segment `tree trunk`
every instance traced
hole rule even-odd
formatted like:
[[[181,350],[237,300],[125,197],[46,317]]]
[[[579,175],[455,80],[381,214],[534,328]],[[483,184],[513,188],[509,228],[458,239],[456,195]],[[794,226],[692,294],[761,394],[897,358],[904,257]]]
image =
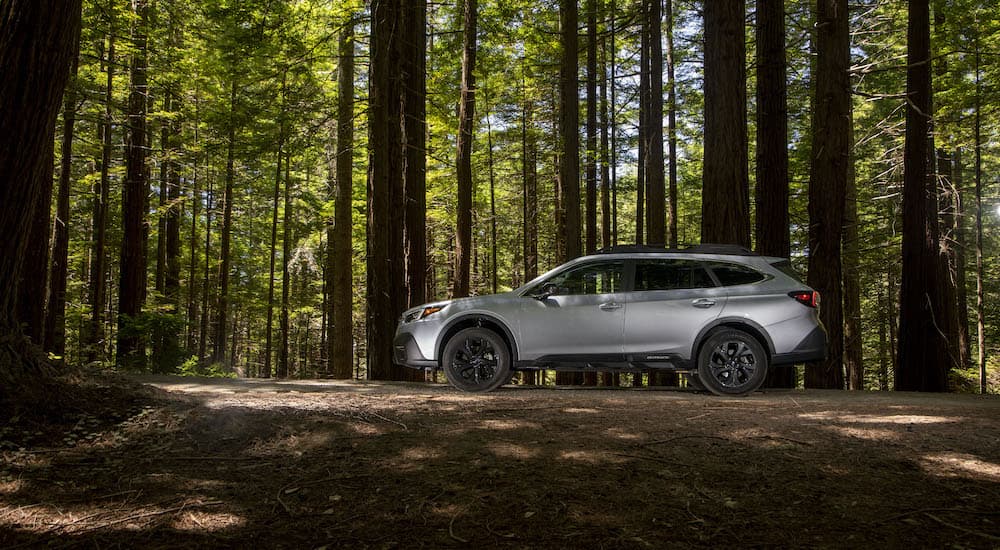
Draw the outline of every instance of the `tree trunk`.
[[[578,15],[577,0],[560,0],[560,25],[562,40],[562,48],[560,68],[559,125],[558,123],[560,160],[559,171],[559,179],[562,189],[563,209],[565,213],[565,224],[563,236],[565,243],[565,259],[572,259],[581,256],[579,158],[578,55]]]
[[[586,87],[587,91],[586,150],[585,250],[585,254],[592,254],[596,251],[597,233],[597,0],[587,0],[587,76]]]
[[[141,314],[146,288],[147,268],[144,241],[148,188],[148,174],[146,164],[147,138],[147,41],[148,5],[147,0],[134,0],[132,6],[137,19],[133,31],[133,51],[130,66],[130,92],[128,114],[128,140],[126,146],[126,178],[123,189],[123,236],[119,285],[118,308],[118,331],[116,364],[121,368],[136,370],[146,368],[145,342],[134,323]]]
[[[80,1],[10,0],[0,5],[0,63],[5,75],[0,81],[0,173],[0,259],[0,342],[0,399],[17,392],[20,388],[38,384],[37,375],[47,370],[40,354],[21,335],[15,311],[19,277],[33,222],[40,213],[40,206],[47,203],[42,196],[46,177],[51,182],[51,157],[45,154],[53,148],[52,130],[55,125],[72,61],[77,54],[81,21],[81,5]]]
[[[490,251],[491,256],[490,265],[491,284],[492,294],[498,293],[498,268],[497,264],[498,252],[498,236],[495,194],[496,194],[495,168],[493,148],[493,137],[488,98],[484,96],[486,114],[487,132],[487,147],[490,201],[491,250]]]
[[[403,70],[404,107],[403,120],[403,147],[405,162],[404,198],[405,204],[404,250],[406,259],[404,308],[417,306],[426,302],[427,255],[426,224],[426,54],[427,50],[426,29],[427,0],[409,0],[405,5],[405,42],[401,45],[406,55]],[[407,369],[399,371],[405,379],[423,381],[423,372]]]
[[[538,259],[537,238],[538,226],[537,213],[537,146],[533,133],[529,128],[533,118],[533,104],[525,97],[523,101],[521,126],[522,136],[522,177],[524,190],[522,199],[523,231],[523,258],[526,283],[538,276]]]
[[[21,266],[20,281],[17,287],[17,302],[16,315],[21,324],[24,335],[29,337],[34,344],[43,349],[48,349],[44,340],[45,322],[45,298],[47,294],[47,278],[49,270],[49,235],[51,228],[51,205],[53,181],[54,147],[52,139],[44,143],[42,152],[44,158],[38,178],[40,196],[35,207],[35,215],[31,222],[31,230]]]
[[[198,235],[197,231],[200,214],[201,196],[199,170],[201,158],[199,153],[195,153],[192,163],[192,173],[191,182],[193,187],[191,196],[192,214],[189,236],[189,261],[187,282],[188,286],[187,317],[187,328],[186,347],[189,354],[194,348],[195,326],[198,316],[198,285],[196,276]],[[196,151],[200,151],[200,110],[199,99],[196,92],[195,99],[194,142]]]
[[[647,110],[649,105],[649,43],[648,26],[646,22],[646,5],[649,0],[644,0],[639,3],[641,9],[639,78],[638,101],[637,148],[635,226],[635,244],[642,245],[645,241],[645,226],[646,218],[645,211],[646,173],[647,135],[648,130],[647,126],[648,120]]]
[[[755,230],[757,252],[763,255],[790,258],[789,216],[789,190],[787,128],[787,106],[786,91],[784,2],[777,0],[759,0],[757,7],[756,51],[757,71],[757,150],[755,198],[756,216]]]
[[[645,21],[647,28],[649,55],[649,66],[645,140],[646,144],[645,167],[646,199],[646,242],[653,246],[665,246],[667,242],[665,224],[664,154],[663,149],[663,87],[662,70],[663,60],[661,27],[662,23],[660,0],[646,0]],[[661,376],[657,376],[658,380],[663,381]]]
[[[336,177],[334,223],[332,233],[328,238],[331,248],[328,261],[332,262],[332,286],[331,290],[332,312],[330,323],[332,332],[328,338],[330,373],[336,379],[350,379],[352,375],[353,280],[352,275],[353,254],[352,245],[353,146],[354,134],[353,116],[354,102],[354,30],[355,20],[352,13],[341,31],[339,45],[338,90],[338,112],[336,152]]]
[[[65,363],[65,315],[68,262],[69,232],[70,186],[72,175],[72,151],[78,94],[75,81],[78,70],[78,56],[73,58],[70,80],[65,96],[63,112],[63,129],[56,218],[53,229],[53,247],[49,280],[45,334],[46,350],[58,357],[57,362]]]
[[[971,362],[971,345],[969,321],[968,293],[966,283],[967,277],[966,250],[968,243],[965,218],[966,211],[963,193],[963,174],[961,149],[956,149],[953,155],[954,189],[954,206],[955,214],[953,222],[953,226],[956,278],[957,282],[958,330],[961,364],[961,368],[968,368]]]
[[[231,240],[233,200],[233,191],[235,172],[236,120],[235,115],[237,96],[236,74],[232,74],[230,82],[230,93],[229,116],[227,132],[227,158],[224,195],[223,200],[223,217],[220,241],[220,259],[217,283],[219,287],[219,292],[214,323],[214,334],[212,362],[229,367],[226,360],[227,326],[229,299],[230,268],[231,262],[230,254]]]
[[[93,226],[92,231],[94,236],[88,290],[89,303],[91,310],[87,329],[83,331],[83,343],[88,363],[103,361],[107,347],[104,341],[104,317],[107,288],[105,272],[107,260],[107,220],[109,197],[109,176],[112,152],[112,128],[113,90],[114,69],[116,65],[115,54],[115,30],[113,25],[109,25],[104,98],[104,115],[99,124],[99,129],[101,144],[100,177],[94,193]],[[113,17],[108,18],[113,21]]]
[[[611,208],[610,185],[609,136],[609,108],[607,91],[608,85],[607,70],[608,54],[607,41],[602,39],[601,44],[600,76],[599,85],[600,117],[599,125],[600,131],[600,149],[599,153],[601,172],[601,246],[605,248],[612,246],[611,233]]]
[[[290,278],[290,262],[292,255],[292,213],[291,190],[292,183],[289,172],[290,154],[286,152],[285,157],[284,215],[283,220],[282,286],[281,316],[280,320],[281,340],[278,351],[279,358],[275,374],[277,378],[286,378],[290,375],[289,360],[289,338],[290,324],[289,320]]]
[[[211,245],[213,210],[215,205],[213,186],[214,180],[209,177],[206,199],[206,223],[204,253],[204,260],[202,276],[201,303],[201,315],[199,331],[199,339],[198,356],[199,360],[204,360],[207,356],[207,347],[210,316],[209,297]]]
[[[706,2],[704,8],[705,44],[704,82],[705,116],[701,242],[735,244],[750,247],[749,195],[747,157],[745,39],[745,0],[733,0],[724,2]]]
[[[844,332],[844,366],[847,378],[847,389],[852,390],[864,390],[864,377],[862,327],[862,313],[860,295],[860,254],[857,185],[852,161],[850,165],[847,181],[842,248],[843,252]],[[853,149],[853,123],[849,141]]]
[[[674,47],[673,29],[674,25],[673,10],[673,0],[665,0],[665,7],[666,49],[665,60],[667,67],[668,150],[670,159],[668,179],[668,196],[667,215],[669,248],[678,248],[678,231],[677,146],[676,117],[677,106],[676,93]]]
[[[820,317],[828,332],[828,358],[824,361],[808,364],[805,373],[806,388],[844,389],[843,356],[843,330],[841,245],[845,198],[850,169],[851,103],[849,71],[849,16],[847,0],[822,0],[817,3],[816,49],[812,151],[809,191],[809,256],[808,285],[820,292],[822,299]]]
[[[464,23],[461,95],[459,107],[459,128],[457,146],[457,209],[455,251],[456,265],[455,278],[453,286],[453,297],[464,297],[470,294],[470,263],[473,252],[472,245],[472,217],[474,185],[471,163],[473,141],[475,101],[475,78],[474,74],[476,57],[477,0],[464,0]]]
[[[272,218],[269,263],[268,296],[267,301],[265,337],[264,365],[259,377],[270,378],[272,373],[273,339],[273,322],[276,260],[277,233],[278,223],[279,201],[281,190],[282,160],[284,152],[284,144],[285,132],[283,120],[280,124],[277,148],[275,178],[272,206]],[[283,73],[281,97],[281,117],[284,117],[284,105],[285,77]]]
[[[974,145],[975,149],[974,170],[974,179],[976,203],[976,306],[977,328],[977,363],[980,375],[980,393],[985,395],[987,391],[987,361],[985,345],[985,318],[984,301],[985,295],[984,282],[983,233],[982,174],[982,137],[981,116],[982,86],[980,68],[981,57],[978,33],[975,40],[975,77],[976,87],[974,103]]]
[[[938,275],[939,253],[931,219],[937,212],[929,212],[929,192],[933,191],[933,179],[928,177],[928,138],[931,97],[929,8],[927,0],[910,2],[907,42],[907,100],[904,164],[902,264],[898,367],[895,380],[896,389],[906,391],[947,391],[948,342],[941,336],[938,323],[942,319]]]

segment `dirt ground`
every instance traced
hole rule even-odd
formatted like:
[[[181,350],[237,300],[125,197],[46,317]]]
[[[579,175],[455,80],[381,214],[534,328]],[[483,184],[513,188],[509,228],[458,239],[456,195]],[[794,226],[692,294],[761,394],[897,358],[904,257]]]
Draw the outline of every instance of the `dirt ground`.
[[[494,547],[563,548],[841,547],[1000,548],[1000,399],[973,396],[823,391],[772,391],[734,400],[678,390],[506,388],[489,395],[468,395],[441,385],[315,381],[208,380],[184,378],[142,378],[154,387],[128,402],[110,398],[99,412],[67,412],[55,427],[32,426],[16,416],[0,423],[0,547],[163,548],[167,547],[386,548]]]

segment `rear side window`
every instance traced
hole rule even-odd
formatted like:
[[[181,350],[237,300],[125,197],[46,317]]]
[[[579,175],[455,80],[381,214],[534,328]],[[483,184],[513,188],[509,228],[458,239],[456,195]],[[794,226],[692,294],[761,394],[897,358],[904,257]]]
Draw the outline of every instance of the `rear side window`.
[[[764,280],[766,276],[755,270],[745,266],[734,264],[713,262],[709,264],[712,271],[723,286],[732,286],[756,283]]]
[[[714,283],[701,263],[696,261],[688,260],[638,260],[635,265],[635,280],[634,291],[641,291],[689,289],[715,287]]]
[[[799,274],[797,273],[789,260],[781,260],[770,264],[774,267],[786,275],[790,277],[800,283],[804,283],[803,282]]]

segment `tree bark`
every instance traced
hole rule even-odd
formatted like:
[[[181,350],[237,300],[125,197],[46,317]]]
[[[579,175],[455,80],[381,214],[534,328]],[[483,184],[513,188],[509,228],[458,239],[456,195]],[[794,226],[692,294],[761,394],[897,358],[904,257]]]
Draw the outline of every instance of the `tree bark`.
[[[942,317],[938,276],[938,249],[931,218],[937,212],[929,212],[929,192],[935,192],[933,179],[928,177],[928,136],[931,99],[929,6],[927,0],[910,1],[907,40],[907,100],[904,163],[902,267],[898,366],[895,379],[896,389],[906,391],[947,391],[948,343],[939,330],[939,321]]]
[[[51,185],[51,158],[45,154],[53,148],[52,135],[72,62],[77,53],[81,21],[81,4],[78,0],[64,1],[40,0],[8,0],[0,4],[0,61],[5,76],[0,83],[0,175],[0,259],[0,341],[0,399],[19,390],[23,383],[37,384],[36,376],[48,370],[37,349],[30,346],[21,333],[15,311],[18,285],[32,224],[44,203],[44,180],[48,177]]]
[[[404,85],[403,142],[405,165],[404,177],[405,225],[404,229],[405,279],[406,290],[404,307],[413,307],[426,302],[427,271],[426,208],[426,53],[427,49],[426,30],[427,0],[408,0],[404,13],[406,34],[403,49],[406,54],[403,70]],[[424,380],[423,372],[408,369],[399,372],[407,379]]]
[[[667,115],[669,167],[668,178],[668,194],[667,215],[669,247],[676,249],[678,245],[678,226],[677,150],[676,113],[677,109],[676,90],[673,27],[674,27],[673,6],[673,0],[665,0],[665,10],[666,46],[665,61],[667,65]]]
[[[757,252],[763,255],[790,258],[789,213],[788,195],[789,189],[787,135],[787,95],[786,91],[784,2],[780,0],[759,0],[757,6],[757,48],[756,52],[757,70],[757,150],[755,198],[756,214],[755,232]]]
[[[457,146],[457,209],[455,249],[456,266],[452,297],[464,297],[470,294],[470,266],[472,254],[472,217],[474,185],[471,163],[472,153],[475,110],[475,68],[477,40],[476,36],[477,20],[477,0],[464,0],[462,73],[461,96],[459,107],[459,128]]]
[[[283,74],[280,99],[281,107],[281,119],[277,146],[275,178],[272,206],[272,217],[269,262],[268,296],[267,301],[265,339],[264,365],[260,374],[261,378],[270,378],[272,373],[273,339],[273,324],[277,238],[279,202],[281,190],[282,161],[284,151],[285,130],[284,125],[284,110],[285,74]]]
[[[750,247],[749,195],[747,157],[745,38],[745,0],[732,0],[724,2],[706,2],[704,8],[705,44],[705,81],[704,86],[705,108],[705,123],[701,242],[735,244]]]
[[[563,209],[565,213],[564,239],[565,243],[565,259],[572,259],[581,255],[579,160],[578,49],[578,13],[577,0],[560,0],[560,25],[562,40],[562,49],[560,65],[559,125],[559,149],[560,155],[559,178],[562,188]]]
[[[132,6],[136,19],[133,31],[133,51],[130,66],[130,92],[128,114],[128,140],[126,144],[126,178],[123,189],[123,236],[119,285],[118,308],[118,328],[116,364],[121,368],[136,370],[146,368],[145,342],[135,323],[141,314],[146,290],[147,265],[144,242],[148,188],[148,173],[146,165],[147,137],[147,30],[149,6],[146,0],[133,0]]]
[[[597,235],[597,145],[597,0],[587,0],[587,76],[586,87],[587,91],[586,152],[585,247],[585,254],[592,254],[596,251]]]
[[[330,323],[332,332],[328,339],[329,350],[330,373],[334,378],[347,379],[352,377],[353,348],[352,333],[353,322],[352,315],[353,278],[352,273],[353,256],[352,243],[353,148],[354,132],[353,118],[354,100],[354,17],[352,13],[341,32],[339,42],[338,91],[338,111],[336,151],[336,178],[334,222],[332,234],[327,238],[332,250],[327,260],[333,262],[331,295],[332,311]]]
[[[806,388],[844,389],[843,356],[843,329],[841,244],[846,190],[850,171],[851,95],[849,72],[849,16],[847,0],[819,0],[817,6],[816,49],[812,153],[809,190],[809,256],[808,285],[820,292],[822,299],[820,317],[828,332],[828,359],[806,365],[805,375]]]
[[[647,97],[645,142],[646,142],[645,168],[646,198],[646,242],[652,246],[663,246],[667,245],[665,222],[665,203],[663,129],[663,83],[662,74],[663,60],[661,27],[662,23],[660,0],[646,0],[645,23],[647,29],[649,56],[648,92]],[[657,379],[664,378],[657,375]]]
[[[227,132],[227,158],[223,204],[223,216],[220,240],[220,258],[217,282],[219,286],[219,292],[214,323],[214,333],[212,362],[229,367],[226,360],[227,326],[231,261],[230,255],[232,226],[233,192],[235,173],[236,119],[237,86],[236,75],[232,74],[230,82],[230,93],[229,116]]]
[[[533,119],[533,104],[526,98],[526,91],[523,100],[521,125],[522,137],[522,151],[523,209],[523,255],[525,278],[526,283],[538,276],[538,260],[537,237],[538,227],[537,212],[537,146],[534,136],[534,132],[529,129]]]
[[[967,368],[971,363],[971,340],[970,335],[968,294],[966,282],[967,278],[967,263],[966,251],[968,244],[965,219],[966,213],[963,184],[963,176],[962,153],[961,149],[956,149],[953,155],[954,163],[953,167],[954,177],[954,208],[955,212],[953,230],[957,285],[958,321],[958,335],[962,368]]]
[[[275,374],[277,378],[286,378],[290,375],[289,344],[290,320],[289,313],[290,288],[291,284],[290,275],[290,263],[292,255],[292,213],[291,190],[292,182],[290,178],[290,154],[286,152],[284,165],[285,173],[283,229],[282,278],[282,294],[280,324],[281,338],[278,351],[279,357]]]
[[[864,390],[864,377],[862,329],[862,311],[861,306],[859,222],[858,215],[858,193],[852,159],[847,180],[842,247],[843,252],[844,362],[847,380],[847,389],[852,390]],[[853,123],[849,141],[853,149]]]
[[[56,218],[53,228],[53,246],[49,280],[45,334],[46,350],[56,356],[59,363],[65,363],[65,311],[68,268],[70,189],[72,177],[73,144],[78,94],[75,81],[78,70],[78,56],[75,56],[71,64],[70,82],[66,91],[63,110],[63,128]]]

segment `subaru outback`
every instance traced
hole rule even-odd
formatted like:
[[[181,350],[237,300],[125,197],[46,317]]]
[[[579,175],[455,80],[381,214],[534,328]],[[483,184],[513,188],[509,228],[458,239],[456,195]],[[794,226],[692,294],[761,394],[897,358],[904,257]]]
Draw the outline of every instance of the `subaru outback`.
[[[605,249],[596,254],[574,259],[507,293],[433,302],[403,312],[394,340],[394,362],[418,369],[443,369],[451,385],[469,392],[491,391],[510,381],[515,371],[532,370],[632,372],[672,371],[685,374],[691,386],[721,395],[742,395],[758,390],[770,368],[825,359],[827,336],[818,316],[819,294],[801,282],[787,259],[757,255],[744,248],[727,245],[701,245],[681,250],[630,246]]]

